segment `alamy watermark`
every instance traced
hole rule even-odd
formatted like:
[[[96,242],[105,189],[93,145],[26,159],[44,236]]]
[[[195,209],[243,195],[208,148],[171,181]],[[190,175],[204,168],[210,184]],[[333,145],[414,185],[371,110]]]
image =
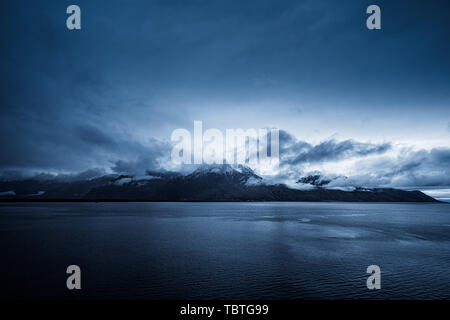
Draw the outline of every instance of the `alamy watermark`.
[[[367,278],[366,285],[369,290],[377,290],[381,289],[381,270],[379,266],[377,265],[371,265],[367,267],[366,273],[370,274],[371,275]]]
[[[69,5],[66,10],[66,14],[71,15],[67,17],[66,22],[67,29],[72,30],[81,30],[81,8],[77,5]],[[381,8],[377,5],[369,5],[366,10],[366,14],[370,14],[366,21],[366,27],[370,30],[381,30]]]
[[[171,159],[174,164],[247,164],[251,166],[256,166],[263,171],[272,172],[278,169],[279,163],[279,129],[246,129],[238,128],[225,130],[225,135],[221,130],[214,128],[210,128],[203,132],[203,121],[194,121],[193,135],[188,129],[177,129],[172,132],[171,141],[176,143],[172,148]]]
[[[80,290],[81,288],[81,270],[79,266],[77,265],[71,265],[67,267],[66,272],[66,273],[70,275],[67,279],[66,281],[66,285],[69,290],[71,290],[75,289]]]
[[[67,29],[72,30],[80,30],[81,28],[81,10],[79,6],[77,5],[71,5],[67,7],[66,12],[69,15],[66,20],[66,25]]]

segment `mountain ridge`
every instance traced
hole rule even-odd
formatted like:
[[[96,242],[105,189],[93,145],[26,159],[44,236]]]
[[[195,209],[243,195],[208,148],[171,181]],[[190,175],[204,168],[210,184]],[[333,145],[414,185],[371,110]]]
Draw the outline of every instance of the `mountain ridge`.
[[[0,201],[151,201],[197,201],[204,202],[227,201],[341,201],[364,202],[439,202],[439,201],[419,191],[408,191],[390,188],[356,188],[352,191],[325,188],[325,184],[317,183],[318,177],[307,177],[301,182],[310,182],[314,189],[304,190],[291,188],[283,184],[267,184],[263,178],[254,173],[252,169],[242,165],[235,167],[228,165],[202,165],[190,173],[185,175],[175,172],[165,172],[149,171],[143,176],[124,174],[111,174],[89,179],[71,180],[46,179],[42,180],[32,178],[21,180],[0,181]]]

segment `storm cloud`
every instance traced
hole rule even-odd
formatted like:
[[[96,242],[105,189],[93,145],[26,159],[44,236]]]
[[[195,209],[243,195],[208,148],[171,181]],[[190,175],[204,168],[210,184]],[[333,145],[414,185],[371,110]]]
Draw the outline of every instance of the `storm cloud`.
[[[361,186],[413,187],[430,187],[437,186],[441,187],[450,185],[450,148],[434,148],[430,150],[421,150],[417,151],[405,150],[400,150],[396,157],[382,157],[373,159],[370,161],[355,163],[355,170],[360,171],[362,174],[355,175],[344,181],[334,183],[347,185],[351,184]]]
[[[387,151],[391,148],[391,143],[386,143],[378,144],[357,142],[353,140],[337,141],[334,139],[324,141],[316,145],[310,144],[304,141],[297,141],[296,138],[287,132],[282,130],[280,133],[280,151],[281,165],[295,165],[310,162],[310,163],[332,161],[355,157],[361,157],[376,154],[381,154]]]
[[[280,131],[280,170],[277,177],[270,177],[271,181],[288,184],[292,186],[303,176],[314,175],[321,175],[323,179],[331,181],[327,187],[393,187],[409,188],[428,187],[444,187],[450,185],[450,148],[444,147],[418,150],[410,147],[406,147],[388,142],[377,144],[352,140],[338,141],[334,139],[327,140],[314,145],[297,139],[291,134],[285,131]]]
[[[450,28],[448,22],[448,1],[437,1],[425,6],[422,1],[382,1],[383,28],[379,33],[365,29],[366,4],[356,0],[334,1],[215,0],[185,1],[125,1],[77,0],[82,12],[82,30],[69,32],[65,26],[67,3],[59,1],[9,1],[2,6],[0,24],[0,109],[0,172],[3,177],[30,176],[70,178],[92,177],[109,173],[128,173],[141,174],[147,170],[171,170],[169,137],[176,128],[192,128],[193,120],[202,120],[205,126],[222,130],[236,128],[280,128],[280,181],[293,180],[311,171],[348,178],[334,180],[334,184],[409,185],[444,185],[448,183],[448,163],[450,104]]]

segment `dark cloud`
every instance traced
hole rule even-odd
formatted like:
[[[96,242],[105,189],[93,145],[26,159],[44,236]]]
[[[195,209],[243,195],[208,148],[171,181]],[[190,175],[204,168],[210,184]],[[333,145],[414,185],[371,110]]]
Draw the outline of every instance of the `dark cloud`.
[[[365,4],[358,1],[237,0],[161,1],[136,0],[131,3],[117,0],[105,1],[77,0],[82,10],[82,31],[70,32],[65,27],[66,1],[7,1],[2,7],[0,22],[0,112],[0,171],[11,177],[43,172],[51,176],[83,172],[80,177],[95,176],[103,172],[136,173],[163,168],[170,155],[170,144],[164,142],[175,128],[191,126],[193,115],[219,123],[233,115],[233,127],[263,127],[272,125],[272,114],[280,126],[300,117],[322,119],[329,114],[335,115],[338,130],[356,126],[346,115],[357,115],[382,125],[394,109],[417,123],[434,125],[433,119],[422,116],[434,113],[440,118],[448,116],[450,63],[448,58],[450,30],[447,13],[448,2],[438,1],[424,7],[422,1],[382,1],[384,29],[380,32],[370,32],[364,28]],[[375,144],[353,140],[328,140],[316,145],[303,141],[284,131],[280,131],[281,179],[300,173],[304,164],[317,164],[355,158],[365,159],[368,155],[382,155],[392,147],[390,143]],[[372,167],[360,182],[387,183],[445,183],[448,175],[444,148],[408,154],[407,158],[389,159],[369,163]],[[285,100],[274,110],[272,101],[281,97]],[[393,131],[405,130],[400,123]],[[375,138],[383,131],[376,126]],[[386,141],[397,142],[386,134]],[[360,137],[356,133],[345,138]],[[289,110],[282,110],[285,102]],[[367,133],[366,126],[359,133]]]
[[[398,163],[394,162],[390,167],[393,169],[384,169],[380,168],[383,175],[388,177],[391,176],[393,183],[398,185],[402,184],[404,185],[415,186],[419,185],[424,186],[450,186],[450,148],[434,148],[429,151],[423,151],[412,152],[398,159]]]
[[[352,140],[348,140],[340,142],[334,140],[330,140],[321,143],[315,146],[311,146],[302,150],[289,164],[295,164],[307,162],[320,162],[337,160],[354,157],[371,155],[372,154],[380,154],[385,152],[391,148],[391,145],[387,143],[378,145],[367,143],[360,143]]]
[[[367,143],[363,143],[352,140],[347,140],[339,142],[333,139],[322,142],[316,145],[312,145],[306,142],[296,140],[295,137],[283,130],[280,130],[280,149],[281,165],[296,165],[304,163],[317,163],[321,162],[334,161],[356,157],[362,157],[377,154],[382,154],[392,148],[390,143],[377,144]]]
[[[379,144],[363,143],[349,140],[340,142],[333,140],[326,141],[315,145],[302,141],[297,140],[294,136],[283,130],[280,133],[280,149],[281,163],[279,175],[266,177],[266,183],[285,183],[293,187],[299,187],[294,183],[302,176],[313,174],[320,175],[322,179],[331,181],[327,187],[336,188],[359,187],[400,187],[409,188],[450,186],[450,148],[435,148],[428,150],[394,149],[389,143]],[[174,169],[170,161],[171,143],[152,139],[144,145],[139,143],[114,140],[89,127],[81,130],[93,139],[85,139],[91,146],[95,146],[103,150],[110,150],[111,146],[118,148],[115,153],[107,153],[111,158],[108,167],[81,170],[80,173],[50,173],[42,172],[37,175],[21,170],[3,171],[2,178],[8,180],[28,178],[32,176],[37,179],[57,179],[69,181],[95,178],[109,173],[143,175],[149,170],[161,171]],[[315,171],[309,172],[305,169],[310,165],[333,163],[348,159],[357,160],[352,170],[358,174],[343,175],[332,172],[321,172]],[[386,150],[392,150],[398,152],[398,156],[386,155]],[[188,165],[175,170],[181,171],[192,170]]]
[[[78,173],[79,174],[69,175],[69,177],[73,180],[87,180],[99,177],[104,175],[107,173],[105,169],[103,168],[96,168],[92,169],[89,169],[85,171]]]
[[[40,172],[42,173],[30,172],[21,170],[21,171],[14,170],[4,171],[1,174],[0,179],[4,181],[9,181],[31,179],[41,180],[42,181],[47,180],[72,181],[87,180],[103,176],[108,172],[103,168],[93,168],[77,173],[61,173],[57,174]]]
[[[167,142],[163,142],[155,139],[152,139],[149,144],[144,147],[135,148],[133,155],[126,160],[122,159],[116,160],[111,168],[113,172],[117,173],[140,174],[144,174],[148,170],[164,170],[170,163],[171,144]]]
[[[391,143],[374,144],[348,140],[339,142],[335,140],[330,140],[314,145],[298,140],[292,135],[285,131],[280,131],[280,174],[276,177],[270,178],[275,181],[297,181],[299,177],[311,174],[321,174],[323,178],[331,180],[329,187],[403,187],[408,188],[413,187],[439,187],[450,186],[450,148],[434,148],[430,150],[415,150],[404,148],[400,149],[393,147]],[[328,163],[335,164],[341,161],[351,159],[356,160],[352,170],[357,174],[344,175],[333,172],[309,172],[307,168],[311,165],[319,165]],[[397,156],[384,154],[391,149]],[[366,156],[375,156],[369,158]]]
[[[94,127],[87,125],[83,125],[74,128],[75,134],[79,135],[82,140],[86,143],[90,145],[99,146],[101,147],[112,148],[116,146],[116,142],[110,137],[98,129]]]
[[[338,179],[330,183],[330,186],[353,186],[376,187],[401,187],[405,188],[432,187],[446,187],[450,186],[450,148],[435,148],[428,151],[426,150],[413,151],[409,150],[404,150],[396,157],[382,157],[367,161],[357,163],[355,169],[361,173],[349,177],[345,179]]]

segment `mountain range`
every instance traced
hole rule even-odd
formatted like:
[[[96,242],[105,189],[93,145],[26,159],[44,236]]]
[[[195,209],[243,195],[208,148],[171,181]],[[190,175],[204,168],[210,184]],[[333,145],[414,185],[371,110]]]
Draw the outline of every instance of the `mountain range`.
[[[317,176],[307,176],[300,179],[298,183],[311,185],[311,189],[303,190],[289,187],[284,184],[270,184],[247,167],[240,165],[236,167],[228,165],[203,165],[191,173],[186,175],[175,172],[166,172],[147,171],[144,176],[109,174],[90,179],[34,178],[11,180],[0,180],[0,201],[173,201],[344,201],[367,202],[438,202],[435,199],[419,191],[410,191],[388,188],[362,188],[358,187],[351,191],[332,189],[326,188],[327,181]]]

